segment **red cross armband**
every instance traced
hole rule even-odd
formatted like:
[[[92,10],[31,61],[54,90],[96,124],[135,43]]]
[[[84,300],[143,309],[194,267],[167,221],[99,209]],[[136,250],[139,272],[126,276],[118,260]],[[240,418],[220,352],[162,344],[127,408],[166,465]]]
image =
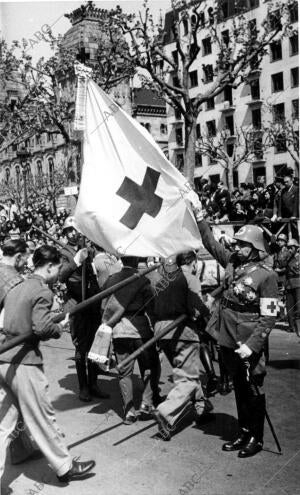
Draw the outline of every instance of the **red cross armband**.
[[[278,306],[278,300],[279,299],[275,298],[262,297],[261,299],[260,297],[260,312],[261,316],[272,316],[276,317],[277,316]]]

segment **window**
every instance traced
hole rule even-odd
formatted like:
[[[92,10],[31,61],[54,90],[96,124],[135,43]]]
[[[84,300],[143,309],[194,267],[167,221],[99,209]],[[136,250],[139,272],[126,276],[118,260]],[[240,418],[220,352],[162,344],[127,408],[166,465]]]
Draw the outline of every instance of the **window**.
[[[276,122],[281,122],[285,117],[285,107],[284,103],[279,103],[281,104],[277,104],[273,105],[273,120],[276,124]]]
[[[203,11],[199,13],[200,22],[200,26],[203,27],[205,26],[205,14]]]
[[[251,81],[250,85],[251,91],[251,96],[253,100],[257,100],[260,99],[260,84],[259,79],[254,79],[256,80]]]
[[[282,163],[274,166],[274,178],[277,177],[282,177],[286,170],[287,166],[287,164],[286,163]]]
[[[294,3],[289,5],[290,21],[291,23],[298,22],[298,3],[296,0]]]
[[[226,149],[227,147],[227,153],[229,157],[232,157],[233,156],[234,148],[234,144],[232,143],[228,143]]]
[[[225,117],[225,122],[226,128],[229,132],[232,137],[234,134],[234,119],[233,115],[232,115]]]
[[[223,32],[222,30],[221,36],[222,34],[222,39],[223,43],[227,46],[229,45],[230,38],[229,37],[229,30],[224,30]]]
[[[269,25],[271,30],[279,30],[282,28],[281,19],[280,10],[276,10],[270,13],[269,14]]]
[[[290,40],[290,56],[292,56],[298,54],[298,34],[294,34],[289,40]]]
[[[213,81],[213,66],[211,65],[203,65],[204,77],[204,83],[208,83]]]
[[[42,163],[41,160],[38,160],[37,163],[37,173],[38,177],[41,177],[43,173]]]
[[[216,125],[215,120],[211,120],[206,122],[207,128],[207,132],[209,137],[216,136]]]
[[[11,111],[13,111],[16,105],[17,101],[15,98],[11,98],[10,101],[10,107]]]
[[[212,25],[214,24],[214,15],[213,8],[211,7],[209,8],[208,9],[208,14],[209,20],[209,24]]]
[[[7,183],[9,181],[10,175],[10,168],[6,168],[5,171],[5,182]]]
[[[203,53],[203,57],[204,56],[212,53],[211,37],[202,40]]]
[[[183,146],[183,134],[181,126],[180,128],[177,128],[175,133],[176,139],[176,144],[179,146]]]
[[[160,125],[160,133],[163,134],[167,134],[167,125],[163,123]]]
[[[224,101],[228,101],[230,106],[232,106],[233,102],[232,95],[232,87],[228,86],[224,89]]]
[[[259,160],[263,159],[262,139],[262,135],[260,131],[254,131],[252,135],[253,150],[257,160],[258,158]]]
[[[286,147],[286,137],[284,132],[277,134],[275,140],[275,152],[278,153],[286,152],[287,148]]]
[[[296,100],[292,100],[292,119],[296,119],[295,120],[299,119],[299,99],[294,99]]]
[[[280,39],[270,44],[271,58],[271,62],[272,62],[283,59],[282,58],[282,47]]]
[[[299,85],[299,68],[297,67],[291,69],[291,87],[298,87]]]
[[[175,62],[176,65],[178,65],[178,51],[176,50],[175,49],[172,53],[172,57],[174,62]]]
[[[215,108],[215,104],[214,97],[212,97],[207,100],[207,104],[206,109],[209,110],[213,109]]]
[[[184,35],[187,35],[189,31],[189,26],[188,21],[189,20],[185,19],[183,21],[183,27]]]
[[[271,76],[272,82],[272,90],[273,94],[275,92],[282,91],[284,88],[283,76],[283,72],[279,72],[281,73],[274,74]]]
[[[248,22],[248,27],[250,34],[251,39],[252,41],[256,40],[258,32],[257,29],[256,23],[256,19],[253,19]]]
[[[151,124],[149,123],[145,123],[144,127],[145,127],[148,132],[151,133]]]
[[[258,109],[252,110],[252,124],[254,128],[259,129],[261,128],[261,110],[260,108]]]
[[[176,120],[180,120],[181,118],[181,113],[180,109],[176,108],[175,111],[174,110]]]
[[[198,74],[196,69],[195,71],[193,71],[189,73],[190,81],[190,87],[192,88],[198,86]]]
[[[176,157],[176,166],[180,172],[181,171],[182,171],[184,167],[184,158],[183,154],[177,154]]]
[[[202,154],[200,152],[196,152],[195,157],[195,166],[197,167],[201,167],[202,165]]]
[[[196,138],[199,139],[201,138],[201,126],[198,122],[198,124],[196,124]]]

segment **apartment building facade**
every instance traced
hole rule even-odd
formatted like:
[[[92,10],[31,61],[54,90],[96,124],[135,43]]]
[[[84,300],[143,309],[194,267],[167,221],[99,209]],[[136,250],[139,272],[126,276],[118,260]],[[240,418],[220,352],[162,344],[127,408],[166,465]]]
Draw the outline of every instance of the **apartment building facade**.
[[[256,138],[263,140],[266,128],[273,126],[275,122],[284,118],[294,129],[298,129],[299,121],[299,87],[298,30],[298,6],[296,1],[290,8],[290,20],[295,33],[291,36],[284,36],[280,33],[268,48],[268,52],[264,57],[259,69],[250,70],[246,79],[235,89],[229,87],[220,94],[203,105],[197,119],[197,136],[218,136],[225,128],[229,136],[228,143],[234,143],[237,128],[254,128]],[[282,140],[278,140],[277,146],[269,146],[262,152],[258,152],[255,157],[247,162],[241,163],[234,173],[233,179],[235,188],[242,182],[255,182],[258,177],[264,177],[267,184],[272,182],[275,175],[288,166],[294,169],[297,176],[299,171],[295,160],[283,145]],[[214,82],[214,68],[218,54],[218,47],[212,41],[209,23],[205,22],[211,14],[213,2],[206,1],[203,13],[203,27],[197,36],[201,48],[197,58],[190,68],[190,97],[194,98],[199,94],[205,93]],[[263,0],[244,0],[235,2],[224,0],[222,4],[223,18],[217,25],[218,31],[223,40],[229,39],[233,18],[241,11],[248,22],[259,31],[263,30],[262,21],[267,17],[269,1]],[[180,170],[184,166],[184,124],[180,114],[168,106],[167,111],[168,122],[169,152],[170,159]],[[195,177],[196,186],[199,178],[203,177],[214,182],[224,179],[225,171],[222,166],[208,157],[198,154],[196,158]],[[171,57],[176,56],[176,45],[171,36],[166,36],[165,51]],[[181,37],[188,36],[193,20],[191,11],[190,18],[183,23]],[[166,13],[166,30],[170,29],[172,13]]]

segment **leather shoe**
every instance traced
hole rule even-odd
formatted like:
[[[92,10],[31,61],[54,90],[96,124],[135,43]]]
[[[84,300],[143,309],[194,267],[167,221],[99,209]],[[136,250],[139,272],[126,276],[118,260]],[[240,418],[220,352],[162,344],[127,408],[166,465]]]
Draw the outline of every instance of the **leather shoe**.
[[[139,419],[142,420],[149,420],[153,418],[153,410],[154,410],[153,406],[142,403],[139,410]]]
[[[172,430],[171,426],[160,413],[156,410],[153,410],[153,415],[156,420],[158,424],[158,427],[159,433],[161,437],[164,441],[170,441],[171,439],[171,430]]]
[[[79,478],[87,473],[92,469],[95,467],[95,461],[93,460],[88,461],[84,462],[80,462],[73,459],[71,468],[70,469],[67,473],[61,476],[57,476],[58,480],[63,483],[66,483],[70,481],[75,478]]]
[[[91,395],[94,397],[102,399],[108,399],[110,398],[110,394],[104,392],[96,385],[97,386],[90,387],[89,390],[90,395]]]
[[[131,413],[127,414],[123,422],[123,424],[128,425],[130,425],[136,422],[137,420],[137,416],[134,414]]]
[[[248,442],[250,437],[250,433],[248,431],[244,430],[243,430],[239,436],[234,441],[223,444],[222,449],[224,451],[230,452],[238,450],[247,445]]]
[[[206,386],[206,392],[208,396],[213,395],[217,392],[218,388],[218,378],[214,375],[213,375],[208,378]]]
[[[255,455],[262,450],[263,444],[262,442],[256,440],[255,437],[251,437],[248,442],[244,447],[243,449],[239,451],[238,456],[239,458],[243,458],[250,457]]]
[[[91,402],[92,399],[88,389],[86,388],[81,388],[79,394],[79,400],[85,402]]]
[[[221,383],[219,387],[219,391],[220,395],[224,395],[222,396],[229,394],[231,392],[231,388],[229,383],[224,382],[222,383]]]

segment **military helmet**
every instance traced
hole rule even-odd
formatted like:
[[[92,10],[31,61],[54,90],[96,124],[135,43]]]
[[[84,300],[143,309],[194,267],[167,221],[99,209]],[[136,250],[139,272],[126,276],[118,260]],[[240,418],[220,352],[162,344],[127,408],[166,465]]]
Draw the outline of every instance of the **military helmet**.
[[[287,243],[287,239],[288,240],[286,235],[282,233],[280,234],[279,234],[277,239],[278,241],[281,240]]]
[[[234,236],[235,241],[242,241],[250,243],[257,250],[266,252],[266,248],[263,234],[263,230],[259,227],[255,225],[243,225]]]
[[[299,248],[299,242],[295,239],[290,239],[288,242],[287,247],[294,247]]]
[[[74,217],[72,216],[70,216],[66,218],[63,226],[62,229],[63,232],[68,229],[76,229],[75,225],[74,224]]]

